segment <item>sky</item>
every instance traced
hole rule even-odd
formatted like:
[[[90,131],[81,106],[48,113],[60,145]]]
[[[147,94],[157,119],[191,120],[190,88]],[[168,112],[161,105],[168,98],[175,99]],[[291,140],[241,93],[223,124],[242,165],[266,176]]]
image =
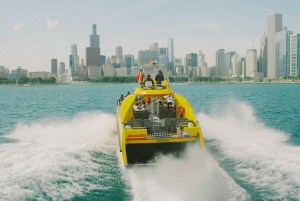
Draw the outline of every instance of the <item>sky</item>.
[[[197,53],[200,49],[205,53],[208,66],[213,66],[215,62],[215,52],[219,49],[225,49],[225,51],[237,51],[241,56],[245,56],[247,49],[255,48],[259,51],[260,39],[267,27],[267,15],[274,12],[281,13],[283,17],[283,25],[296,33],[300,33],[299,13],[300,4],[299,0],[211,0],[154,0],[150,1],[144,0],[87,0],[83,1],[65,0],[53,0],[49,1],[41,0],[0,0],[0,66],[9,67],[10,70],[15,69],[19,66],[30,71],[51,71],[51,58],[57,58],[59,62],[65,62],[68,68],[68,57],[71,52],[71,44],[77,44],[79,57],[85,57],[85,48],[89,46],[89,37],[92,33],[92,25],[97,24],[97,32],[100,36],[100,42],[101,54],[109,56],[114,55],[116,46],[123,46],[123,54],[134,54],[136,59],[138,51],[148,49],[151,43],[158,42],[160,47],[167,47],[168,37],[174,38],[174,55],[178,58],[184,58],[187,53]]]

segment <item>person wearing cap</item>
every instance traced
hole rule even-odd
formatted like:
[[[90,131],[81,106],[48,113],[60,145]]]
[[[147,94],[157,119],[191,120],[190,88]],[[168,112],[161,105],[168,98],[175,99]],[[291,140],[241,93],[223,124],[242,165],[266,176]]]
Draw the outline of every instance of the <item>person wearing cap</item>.
[[[164,81],[164,76],[161,70],[159,70],[159,71],[155,78],[156,82],[158,86],[161,86],[162,81]]]

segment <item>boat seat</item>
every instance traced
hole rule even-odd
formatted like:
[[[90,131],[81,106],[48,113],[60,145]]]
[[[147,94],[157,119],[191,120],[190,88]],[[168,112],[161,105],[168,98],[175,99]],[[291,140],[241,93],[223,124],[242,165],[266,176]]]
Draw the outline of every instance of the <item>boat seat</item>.
[[[167,114],[168,113],[164,110],[160,110],[159,113],[159,118],[161,119],[165,119]]]
[[[172,110],[167,110],[167,113],[166,118],[175,118],[176,116],[176,112]]]
[[[144,122],[142,119],[136,119],[133,124],[140,124],[140,127],[143,127],[144,125],[143,126]]]
[[[145,111],[140,112],[143,113],[141,115],[143,120],[144,119],[149,119],[149,112],[145,110]]]
[[[142,115],[141,111],[134,111],[134,115],[135,119],[142,119]]]
[[[144,127],[148,129],[152,128],[152,124],[151,120],[147,119],[145,119],[144,122]]]
[[[172,119],[170,118],[165,118],[165,127],[172,127]]]

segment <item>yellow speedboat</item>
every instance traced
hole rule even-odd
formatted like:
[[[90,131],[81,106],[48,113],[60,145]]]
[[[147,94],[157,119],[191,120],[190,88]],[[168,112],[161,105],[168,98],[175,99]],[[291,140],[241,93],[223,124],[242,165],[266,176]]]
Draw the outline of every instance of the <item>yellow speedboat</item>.
[[[133,94],[126,96],[122,102],[118,102],[116,110],[120,151],[122,152],[123,162],[126,166],[128,164],[145,163],[150,162],[158,154],[171,154],[179,155],[185,148],[188,143],[198,142],[203,149],[205,145],[200,125],[195,117],[193,109],[187,100],[179,94],[175,93],[169,83],[167,70],[165,65],[153,64],[148,64],[141,67],[145,74],[149,74],[153,77],[159,71],[163,72],[164,76],[164,80],[159,86],[153,78],[154,83],[151,81],[139,82]]]

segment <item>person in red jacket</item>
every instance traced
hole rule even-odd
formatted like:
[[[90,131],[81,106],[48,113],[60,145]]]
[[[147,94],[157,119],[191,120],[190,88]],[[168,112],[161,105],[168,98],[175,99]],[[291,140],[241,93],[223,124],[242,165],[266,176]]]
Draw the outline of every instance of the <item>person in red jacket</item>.
[[[177,112],[181,119],[182,117],[183,119],[183,115],[185,112],[185,108],[181,105],[179,105],[177,109]]]
[[[139,73],[138,73],[136,78],[137,82],[142,82],[143,81],[145,76],[142,69],[140,69]]]

